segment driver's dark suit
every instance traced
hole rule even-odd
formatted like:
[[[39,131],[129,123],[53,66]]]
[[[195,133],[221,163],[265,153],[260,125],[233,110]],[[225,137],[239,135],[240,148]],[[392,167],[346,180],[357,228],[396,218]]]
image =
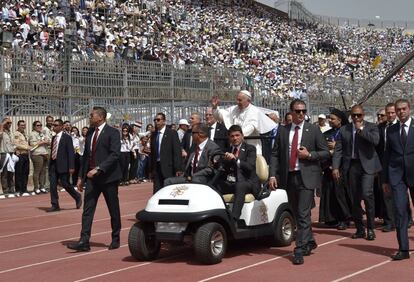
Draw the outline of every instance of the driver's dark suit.
[[[256,147],[244,142],[237,147],[230,146],[228,152],[232,152],[236,156],[236,160],[228,161],[224,162],[225,175],[219,179],[216,185],[220,192],[224,194],[230,193],[234,193],[234,198],[232,212],[232,217],[239,220],[244,202],[245,196],[248,193],[253,193],[254,196],[258,195],[260,188],[260,181],[256,173]]]

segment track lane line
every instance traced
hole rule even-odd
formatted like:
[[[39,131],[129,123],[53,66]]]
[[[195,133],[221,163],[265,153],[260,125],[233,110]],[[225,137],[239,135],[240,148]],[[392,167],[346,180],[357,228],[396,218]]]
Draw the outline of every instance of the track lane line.
[[[350,274],[337,279],[332,281],[333,282],[337,282],[346,280],[353,277],[371,270],[389,263],[393,261],[392,259],[388,259],[388,260],[382,262],[360,270],[356,272]],[[410,252],[410,254],[413,254],[414,252]]]
[[[38,244],[34,245],[12,249],[3,251],[0,251],[0,254],[8,253],[17,251],[29,249],[39,247],[45,246],[53,244],[63,242],[61,241],[75,240],[79,239],[79,236],[75,237],[62,239],[45,243]],[[103,235],[105,234],[113,232],[111,231],[102,231],[104,232],[93,233],[90,237],[95,236]],[[130,229],[130,227],[126,228],[122,228],[121,231],[124,231]]]
[[[55,259],[49,260],[31,264],[26,265],[14,268],[8,269],[1,271],[0,270],[0,274],[6,273],[19,270],[28,268],[32,267],[60,261],[67,260],[84,256],[89,255],[105,252],[110,250],[106,249],[103,249],[105,250],[91,251],[93,252],[86,252],[79,254],[67,257],[63,257]],[[121,245],[120,248],[127,246],[127,244],[123,245]]]
[[[67,210],[63,209],[64,213],[50,213],[34,216],[30,216],[12,219],[2,220],[0,220],[0,224],[10,222],[23,220],[30,219],[45,217],[49,217],[56,216],[64,214],[66,215],[67,214],[79,212],[79,210],[75,209],[70,210],[70,209]],[[142,199],[144,200],[139,200],[127,202],[123,202],[122,204],[123,206],[126,205],[133,203],[141,202],[144,201],[148,201],[148,199]],[[39,208],[37,207],[32,207],[35,208]]]
[[[56,229],[69,227],[79,225],[81,225],[81,221],[77,223],[69,224],[65,225],[55,226],[53,227],[40,229],[22,232],[21,233],[17,233],[5,235],[0,236],[0,239],[6,238],[23,235],[39,232],[52,230]],[[110,218],[104,218],[102,219],[95,220],[92,222],[98,222],[108,220],[110,220]],[[120,217],[122,218],[127,217],[137,214],[135,213],[130,213],[132,214],[127,214]]]
[[[294,253],[292,252],[282,256],[278,256],[270,259],[265,260],[249,265],[231,270],[231,271],[226,272],[210,277],[200,280],[197,281],[199,282],[203,282],[212,280],[225,276],[248,269],[264,264],[270,262],[289,256],[290,256]],[[344,240],[344,239],[348,239],[350,237],[343,237],[337,239],[326,242],[319,245],[318,247],[320,247]]]
[[[178,254],[168,257],[167,257],[149,262],[144,263],[127,267],[120,269],[115,270],[103,273],[97,275],[84,278],[79,280],[75,280],[74,282],[81,282],[91,280],[105,276],[116,273],[121,272],[127,270],[136,268],[152,264],[155,262],[161,262],[170,259],[182,256],[185,254]]]

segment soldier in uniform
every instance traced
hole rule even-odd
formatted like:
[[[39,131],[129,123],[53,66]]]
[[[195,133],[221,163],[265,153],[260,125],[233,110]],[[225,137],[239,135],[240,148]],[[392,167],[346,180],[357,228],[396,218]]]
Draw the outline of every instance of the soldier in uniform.
[[[29,145],[27,137],[25,132],[26,128],[26,124],[24,120],[19,120],[17,124],[17,130],[14,134],[14,139],[15,152],[19,159],[15,166],[15,189],[17,194],[21,196],[29,196],[28,192],[27,187],[29,172],[29,167],[30,163],[29,158],[29,153],[31,148]]]

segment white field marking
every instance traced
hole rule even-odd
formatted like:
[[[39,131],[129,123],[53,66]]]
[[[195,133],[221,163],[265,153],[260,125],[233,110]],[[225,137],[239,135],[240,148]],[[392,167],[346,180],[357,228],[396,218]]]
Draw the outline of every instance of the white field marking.
[[[48,214],[44,214],[35,216],[30,216],[18,218],[4,220],[0,220],[0,223],[4,223],[13,221],[17,221],[21,220],[39,218],[43,217],[47,217],[59,215],[62,213],[46,213]],[[135,203],[137,202],[148,201],[148,199],[145,199],[141,200],[134,201],[123,203],[122,204],[123,206],[127,204]],[[79,210],[64,210],[64,214],[79,212]],[[81,210],[80,210],[81,212],[83,211]],[[35,206],[34,208],[36,208]]]
[[[112,274],[135,268],[136,268],[152,264],[155,262],[162,262],[162,261],[178,257],[183,255],[184,254],[179,254],[173,256],[167,257],[149,262],[139,264],[115,270],[103,273],[93,276],[87,277],[79,280],[73,281],[75,282],[81,282],[98,278]]]
[[[387,260],[382,262],[371,266],[361,270],[342,277],[332,281],[332,282],[336,282],[343,281],[349,278],[351,278],[358,275],[371,270],[389,263],[393,261],[390,259]],[[414,252],[411,252],[412,255]]]
[[[280,259],[284,257],[290,256],[294,253],[289,253],[282,256],[273,257],[273,258],[262,261],[249,265],[226,272],[204,279],[198,281],[198,282],[202,282],[209,281],[215,279],[232,274],[238,272],[267,263],[273,261]],[[344,237],[337,239],[320,244],[319,247],[337,242],[346,239],[350,238],[348,237]]]
[[[79,225],[82,223],[80,222],[76,223],[64,225],[63,225],[47,228],[40,229],[23,232],[5,235],[0,236],[0,239],[23,235],[39,232],[62,228],[74,226]],[[97,222],[111,219],[109,218],[104,218],[102,219],[95,220],[92,222]],[[126,217],[137,214],[135,213],[131,213],[133,214],[128,214],[121,216],[121,218]]]
[[[74,258],[82,257],[83,256],[95,254],[107,251],[110,251],[107,249],[103,249],[105,250],[100,250],[91,252],[87,252],[71,256],[67,257],[63,257],[55,259],[44,261],[32,264],[30,264],[14,268],[8,269],[1,271],[0,270],[0,274],[6,273],[14,271],[32,267],[46,264],[50,263],[55,262],[66,260]],[[120,246],[121,248],[127,246],[127,244]]]
[[[74,237],[70,238],[66,238],[58,240],[45,243],[38,244],[34,245],[30,245],[25,247],[21,247],[19,248],[2,251],[0,251],[0,254],[8,253],[22,250],[29,249],[33,248],[40,247],[57,243],[62,243],[60,242],[65,241],[79,239],[79,237]],[[111,231],[102,231],[104,232],[95,233],[91,234],[91,238],[93,236],[97,236],[113,232]],[[131,228],[129,227],[127,228],[122,228],[121,231],[123,231]]]
[[[31,219],[45,217],[49,217],[53,215],[54,216],[59,214],[51,214],[50,213],[46,214],[33,216],[30,216],[18,218],[3,220],[0,221],[0,223],[7,223],[7,222],[23,220],[27,219]],[[77,212],[80,210],[72,210],[70,211],[65,211],[65,214]]]

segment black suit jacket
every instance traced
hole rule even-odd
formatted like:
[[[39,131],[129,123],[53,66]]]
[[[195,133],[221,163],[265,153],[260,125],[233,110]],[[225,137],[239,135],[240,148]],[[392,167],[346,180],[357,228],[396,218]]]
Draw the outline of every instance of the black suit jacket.
[[[359,139],[358,152],[362,167],[367,174],[374,174],[381,171],[381,164],[376,149],[379,142],[379,133],[377,125],[366,121],[364,121],[363,129],[358,134]],[[333,169],[338,169],[342,166],[343,173],[347,174],[348,173],[352,157],[353,139],[353,124],[351,123],[340,128],[340,137],[336,142],[332,163]]]
[[[321,175],[322,177],[321,161],[329,159],[330,155],[325,139],[318,126],[304,122],[303,127],[301,143],[300,145],[306,147],[311,154],[311,158],[309,159],[299,160],[300,171],[303,183],[307,189],[319,189],[321,186]],[[270,177],[276,177],[280,188],[287,189],[288,176],[289,170],[289,134],[292,125],[284,126],[279,127],[275,143],[272,152],[270,168]]]
[[[243,142],[240,147],[238,156],[236,161],[230,161],[225,163],[224,167],[227,173],[232,170],[237,171],[237,181],[246,181],[252,184],[254,193],[259,192],[257,191],[260,187],[260,181],[256,173],[256,160],[257,156],[256,151],[256,147],[245,142]],[[237,160],[239,160],[241,164],[237,165]],[[230,147],[227,151],[228,152],[232,151]]]
[[[403,148],[400,137],[400,122],[390,126],[387,131],[387,139],[384,157],[384,170],[382,174],[384,182],[392,185],[396,185],[401,180],[405,181],[408,186],[414,187],[414,174],[412,170],[414,166],[414,120],[411,120],[406,146]]]
[[[379,136],[379,142],[376,148],[377,153],[382,163],[385,149],[385,131],[387,124],[387,122],[383,122],[383,123],[378,124]]]
[[[222,151],[227,151],[229,148],[229,144],[228,140],[227,129],[224,124],[217,122],[216,124],[214,138],[214,142],[220,147]]]
[[[181,148],[177,132],[171,129],[166,127],[163,137],[161,141],[160,152],[160,162],[161,172],[164,179],[176,176],[176,172],[182,171],[182,165]],[[158,132],[154,131],[151,136],[151,146],[150,163],[151,173],[155,171],[157,162],[156,157],[156,138]]]
[[[192,133],[192,129],[188,129],[185,133],[181,142],[181,146],[184,151],[188,154],[189,154],[192,149],[193,145],[194,145],[191,141]]]
[[[207,183],[213,176],[214,172],[213,168],[209,165],[210,163],[210,158],[214,155],[221,152],[220,147],[212,140],[208,139],[206,144],[198,160],[197,166],[195,172],[192,176],[193,180],[197,179],[198,182],[203,183]],[[193,158],[195,154],[195,150],[193,150],[188,156],[186,160],[185,177],[191,175],[192,164]]]
[[[102,172],[97,176],[92,181],[105,184],[118,181],[121,179],[122,175],[120,164],[120,150],[121,146],[120,139],[120,135],[118,130],[106,124],[103,128],[98,137],[96,145],[95,162],[96,166],[98,166]],[[80,162],[80,177],[85,181],[87,173],[91,168],[89,166],[89,160],[91,156],[91,148],[92,138],[95,128],[91,127],[88,132],[86,138],[84,154],[83,155]]]
[[[56,170],[59,174],[68,173],[69,173],[69,169],[74,169],[75,167],[75,154],[74,150],[73,143],[71,136],[62,132],[58,147],[56,159],[55,163],[56,169]],[[52,147],[54,143],[56,138],[56,134],[52,139]],[[51,151],[50,160],[51,162],[52,160],[52,153]]]

